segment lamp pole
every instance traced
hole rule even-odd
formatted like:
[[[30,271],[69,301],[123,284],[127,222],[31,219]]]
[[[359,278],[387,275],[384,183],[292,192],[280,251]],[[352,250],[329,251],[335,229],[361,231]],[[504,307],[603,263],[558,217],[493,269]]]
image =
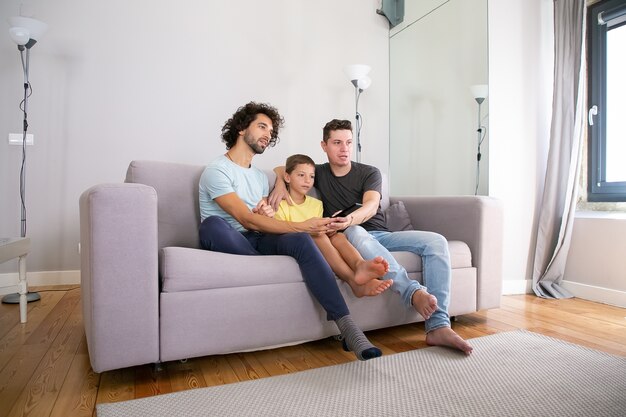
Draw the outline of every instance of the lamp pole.
[[[361,155],[362,147],[360,137],[360,133],[362,125],[362,118],[358,108],[359,100],[361,93],[371,85],[371,80],[367,75],[371,69],[369,66],[361,64],[352,64],[344,67],[344,71],[350,81],[355,89],[355,123],[356,145],[356,156],[357,162],[361,162]]]
[[[481,105],[485,98],[479,97],[480,98],[475,98],[478,104],[477,139],[477,157],[476,155],[477,162],[476,175],[476,179],[475,196],[478,192],[480,173],[480,163],[482,155],[481,154],[482,134],[483,130],[481,124]]]
[[[477,135],[477,145],[476,168],[476,182],[474,195],[477,195],[479,186],[480,176],[481,148],[482,143],[486,135],[486,127],[482,126],[481,109],[482,104],[488,95],[488,85],[484,84],[479,85],[474,85],[470,87],[472,94],[478,105]]]
[[[9,19],[9,23],[13,26],[9,29],[10,36],[17,45],[20,55],[24,79],[23,85],[24,89],[24,96],[20,108],[23,113],[23,126],[22,157],[20,173],[20,193],[21,207],[20,230],[21,238],[25,239],[27,230],[25,194],[26,194],[26,143],[28,127],[28,103],[29,93],[32,92],[29,77],[29,72],[30,50],[37,42],[40,37],[47,29],[48,25],[38,20],[32,18],[21,16],[17,16]],[[2,303],[15,304],[20,303],[20,309],[24,311],[22,322],[25,322],[25,303],[20,301],[25,298],[26,302],[36,301],[42,297],[36,292],[28,292],[27,283],[20,278],[20,292],[6,295],[2,299]],[[26,273],[24,264],[20,262],[20,276],[25,275]]]
[[[352,82],[355,87],[355,121],[356,145],[356,156],[357,162],[361,163],[361,149],[362,151],[360,138],[361,124],[361,116],[358,110],[358,105],[360,96],[363,90],[359,88],[358,84],[358,80],[352,80]]]

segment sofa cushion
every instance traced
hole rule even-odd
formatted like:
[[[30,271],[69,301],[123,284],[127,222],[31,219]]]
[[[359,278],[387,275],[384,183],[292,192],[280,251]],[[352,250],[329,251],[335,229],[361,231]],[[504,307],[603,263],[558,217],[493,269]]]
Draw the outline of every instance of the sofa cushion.
[[[166,247],[161,250],[160,265],[163,292],[191,291],[195,290],[277,284],[293,282],[302,282],[300,270],[294,258],[286,256],[261,256],[227,255],[207,250],[176,247]]]
[[[387,208],[384,213],[387,228],[391,231],[396,231],[415,230],[411,222],[410,217],[403,202],[402,201],[398,201]]]
[[[231,255],[225,256],[221,253],[206,250],[176,247],[166,247],[161,250],[160,265],[163,292],[191,291],[196,290],[278,284],[303,282],[297,262],[289,256],[257,256]],[[449,244],[452,269],[471,267],[471,257],[469,249],[465,243],[453,240]],[[393,252],[394,258],[411,274],[419,274],[422,270],[421,257],[408,252]]]
[[[199,248],[198,230],[200,218],[198,189],[199,179],[204,169],[204,166],[154,161],[132,161],[127,170],[126,183],[140,183],[153,187],[157,194],[158,220],[158,240],[159,248],[167,246],[178,246],[194,248]]]

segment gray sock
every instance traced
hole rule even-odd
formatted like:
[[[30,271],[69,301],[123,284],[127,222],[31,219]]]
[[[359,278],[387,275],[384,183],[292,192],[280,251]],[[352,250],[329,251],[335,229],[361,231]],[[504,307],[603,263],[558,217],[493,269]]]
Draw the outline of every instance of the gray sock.
[[[382,352],[372,344],[354,322],[349,314],[335,321],[344,339],[344,346],[349,350],[353,351],[359,360],[366,360],[378,357],[382,355]]]

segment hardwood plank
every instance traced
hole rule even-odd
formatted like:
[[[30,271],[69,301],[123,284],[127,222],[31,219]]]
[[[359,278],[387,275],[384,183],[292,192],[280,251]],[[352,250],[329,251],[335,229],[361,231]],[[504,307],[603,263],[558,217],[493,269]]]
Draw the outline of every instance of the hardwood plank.
[[[581,339],[580,337],[585,335],[579,333],[575,335],[569,332],[564,332],[558,329],[538,327],[532,327],[527,330],[575,344],[619,356],[626,356],[626,349],[616,349],[612,347],[601,344],[595,343],[585,339]]]
[[[197,359],[207,386],[223,385],[231,383],[240,382],[236,374],[226,359],[226,355],[215,355]]]
[[[54,294],[42,294],[41,301],[30,303],[35,305],[29,313],[28,320],[25,324],[17,324],[0,342],[0,404],[4,404],[0,409],[0,416],[4,417],[8,414],[18,398],[34,374],[42,359],[50,348],[49,344],[31,345],[24,344],[33,332],[40,327],[46,318],[58,303],[66,294],[61,292]]]
[[[88,355],[86,338],[83,333],[82,339],[72,362],[50,415],[52,417],[87,417],[92,415],[94,410],[100,381],[100,374],[95,373],[91,368]]]
[[[515,312],[524,311],[527,316],[558,326],[566,327],[573,330],[581,326],[588,327],[594,326],[594,334],[605,339],[622,344],[626,344],[626,327],[605,321],[597,321],[580,314],[572,313],[560,308],[558,314],[543,314],[544,310],[539,306],[518,301],[508,300],[510,304],[503,307],[503,311]],[[564,300],[555,300],[560,302]]]
[[[310,353],[303,345],[297,345],[295,346],[284,347],[280,349],[279,354],[295,368],[300,371],[319,368],[329,365]]]
[[[256,357],[255,353],[237,353],[226,356],[226,359],[234,371],[239,381],[245,381],[258,379],[266,377],[270,375],[260,363]]]
[[[190,359],[185,362],[175,361],[167,364],[167,369],[170,380],[171,386],[173,392],[181,391],[189,389],[201,388],[207,386],[204,377],[202,369],[199,360],[195,359]]]
[[[317,359],[329,365],[333,365],[345,363],[357,360],[356,356],[351,352],[347,352],[343,350],[341,342],[338,341],[333,338],[327,338],[321,340],[310,342],[303,345],[309,353],[315,355]]]
[[[69,316],[79,303],[80,299],[80,291],[68,291],[54,307],[41,323],[24,343],[25,345],[40,344],[46,344],[55,339]]]
[[[135,368],[124,368],[119,370],[107,371],[100,374],[100,384],[96,400],[96,404],[117,402],[135,399]]]
[[[281,354],[282,349],[275,349],[271,350],[265,350],[254,353],[255,355],[261,365],[267,372],[270,376],[282,375],[297,372],[301,370],[297,367],[288,359]]]
[[[134,367],[135,371],[135,398],[142,398],[151,396],[164,394],[172,392],[169,373],[168,372],[167,366],[162,368],[161,370],[155,370],[152,365],[148,364]]]
[[[387,329],[389,330],[383,329],[383,331],[386,331],[402,340],[414,349],[426,348],[428,346],[425,341],[425,332],[424,323],[420,322],[401,326],[397,326]]]
[[[490,316],[497,315],[498,319],[512,325],[525,329],[536,328],[545,329],[556,332],[560,334],[572,336],[588,342],[596,344],[598,350],[606,351],[609,349],[626,352],[626,345],[611,341],[601,336],[597,336],[594,329],[590,327],[572,325],[573,327],[564,326],[560,324],[552,324],[546,316],[533,317],[531,313],[520,314],[515,312],[511,312],[501,308],[498,312],[487,311],[476,313]]]
[[[29,303],[29,310],[26,324],[19,323],[19,316],[14,315],[15,311],[10,311],[10,316],[13,317],[14,324],[12,328],[8,330],[0,340],[0,369],[3,369],[12,358],[21,348],[33,332],[40,326],[60,300],[64,297],[65,293],[56,293],[52,294],[43,294],[40,301]],[[35,304],[31,309],[30,304]]]
[[[370,331],[366,334],[372,343],[379,348],[380,348],[384,355],[407,351],[415,349],[415,347],[392,333],[384,330]]]
[[[68,292],[66,296],[71,300],[75,300],[73,309],[68,316],[64,314],[58,314],[50,327],[59,328],[56,338],[50,339],[52,332],[43,332],[44,337],[34,339],[42,341],[36,345],[44,344],[52,341],[50,347],[42,359],[30,380],[18,398],[8,416],[49,416],[76,352],[84,334],[80,304],[77,297]],[[67,317],[65,321],[61,320],[63,316]]]
[[[8,416],[16,401],[21,395],[31,379],[34,377],[35,371],[40,364],[41,360],[46,354],[49,348],[43,345],[37,346],[24,346],[13,356],[11,360],[3,369],[0,373],[0,405],[0,417],[4,417]]]

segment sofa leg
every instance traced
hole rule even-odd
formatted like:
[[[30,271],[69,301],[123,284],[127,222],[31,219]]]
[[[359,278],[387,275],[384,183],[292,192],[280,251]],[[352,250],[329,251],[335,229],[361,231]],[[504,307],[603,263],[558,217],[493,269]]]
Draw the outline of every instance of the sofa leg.
[[[451,316],[450,318],[451,322],[456,322],[457,320],[457,316]]]
[[[152,368],[153,372],[157,373],[162,371],[163,369],[162,363],[161,362],[157,362],[152,364]]]

